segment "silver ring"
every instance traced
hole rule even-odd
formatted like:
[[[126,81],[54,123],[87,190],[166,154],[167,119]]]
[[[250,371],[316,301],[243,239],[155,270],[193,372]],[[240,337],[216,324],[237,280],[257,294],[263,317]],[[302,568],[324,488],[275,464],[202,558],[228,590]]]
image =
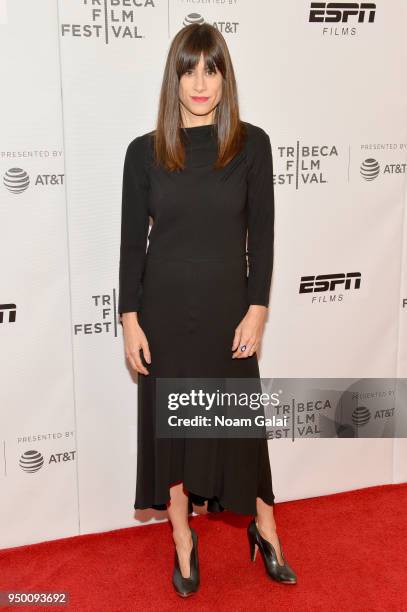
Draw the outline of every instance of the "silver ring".
[[[241,345],[241,350],[243,353],[246,349],[246,345]]]

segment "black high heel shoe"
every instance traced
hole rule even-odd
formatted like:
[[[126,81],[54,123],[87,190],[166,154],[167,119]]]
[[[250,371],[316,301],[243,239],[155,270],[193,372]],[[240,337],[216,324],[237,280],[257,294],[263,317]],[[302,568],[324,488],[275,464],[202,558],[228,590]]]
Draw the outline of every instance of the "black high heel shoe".
[[[281,554],[284,561],[284,565],[281,565],[278,561],[275,549],[270,542],[269,542],[260,535],[255,519],[253,518],[247,529],[250,548],[250,554],[252,562],[254,562],[256,557],[257,551],[259,548],[261,553],[267,574],[273,579],[279,582],[290,584],[295,584],[297,581],[297,577],[295,573],[289,565],[284,557],[279,538],[278,539],[280,546]]]
[[[187,597],[191,595],[199,589],[200,579],[199,567],[198,550],[197,546],[198,544],[198,537],[194,529],[191,527],[191,532],[193,544],[190,556],[190,574],[188,578],[183,577],[180,570],[178,555],[175,549],[175,555],[173,577],[173,584],[177,593],[178,594],[183,597]]]

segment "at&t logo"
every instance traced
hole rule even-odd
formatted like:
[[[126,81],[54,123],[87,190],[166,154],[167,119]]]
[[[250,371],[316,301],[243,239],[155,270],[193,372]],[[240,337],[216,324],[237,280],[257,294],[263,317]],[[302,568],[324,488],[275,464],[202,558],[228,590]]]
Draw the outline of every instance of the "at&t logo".
[[[44,459],[41,453],[35,450],[29,450],[22,454],[20,459],[19,464],[23,471],[30,473],[34,473],[40,470],[44,463]]]
[[[360,167],[360,171],[361,175],[365,180],[370,181],[376,179],[380,172],[380,166],[376,159],[371,158],[367,158],[369,159],[364,160]]]
[[[3,184],[10,193],[19,194],[26,190],[29,187],[30,181],[28,173],[24,170],[20,168],[14,167],[6,171],[3,178]]]
[[[216,28],[223,34],[236,34],[239,23],[234,21],[215,21],[213,22],[208,22]],[[198,13],[190,13],[184,18],[183,22],[183,26],[187,26],[193,23],[197,23],[202,24],[206,21],[202,15]]]
[[[34,473],[39,471],[43,466],[45,462],[43,455],[38,450],[27,450],[21,456],[19,462],[21,469],[27,473]],[[72,461],[75,460],[76,450],[72,451],[65,451],[57,453],[52,453],[49,458],[48,464],[54,463],[54,464]]]

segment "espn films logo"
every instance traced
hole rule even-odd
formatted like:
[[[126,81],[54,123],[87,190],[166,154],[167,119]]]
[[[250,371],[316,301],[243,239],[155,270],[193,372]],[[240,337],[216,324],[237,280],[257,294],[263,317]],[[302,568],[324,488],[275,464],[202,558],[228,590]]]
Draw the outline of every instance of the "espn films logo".
[[[7,303],[3,304],[0,304],[0,324],[7,323],[14,323],[16,320],[16,304],[12,303]]]
[[[359,289],[361,284],[361,272],[350,272],[348,273],[343,273],[327,274],[308,276],[302,276],[300,280],[299,293],[328,293],[333,292],[339,289],[343,289],[348,291],[352,289]]]
[[[351,2],[311,2],[309,18],[309,22],[330,23],[349,23],[349,17],[353,22],[357,16],[357,23],[373,23],[375,18],[376,4],[368,2],[359,3]]]

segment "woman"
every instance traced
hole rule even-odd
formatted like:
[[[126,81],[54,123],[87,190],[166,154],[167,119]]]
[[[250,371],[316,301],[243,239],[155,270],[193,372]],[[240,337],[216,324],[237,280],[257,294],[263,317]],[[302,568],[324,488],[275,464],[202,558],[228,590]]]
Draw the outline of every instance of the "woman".
[[[133,139],[127,149],[124,163],[118,311],[123,328],[126,356],[132,368],[138,372],[138,452],[135,508],[167,509],[172,526],[175,549],[173,583],[177,593],[186,597],[199,589],[199,568],[196,531],[189,527],[188,516],[194,503],[202,506],[206,501],[208,512],[227,510],[255,516],[247,528],[252,561],[259,548],[269,576],[281,582],[296,583],[296,576],[283,557],[273,514],[274,499],[266,438],[161,438],[155,436],[155,378],[212,377],[259,378],[257,355],[267,313],[273,262],[274,209],[272,154],[269,136],[259,127],[240,120],[234,71],[225,41],[217,29],[208,24],[192,24],[178,32],[171,44],[163,78],[156,129]],[[150,216],[154,221],[148,235]]]

